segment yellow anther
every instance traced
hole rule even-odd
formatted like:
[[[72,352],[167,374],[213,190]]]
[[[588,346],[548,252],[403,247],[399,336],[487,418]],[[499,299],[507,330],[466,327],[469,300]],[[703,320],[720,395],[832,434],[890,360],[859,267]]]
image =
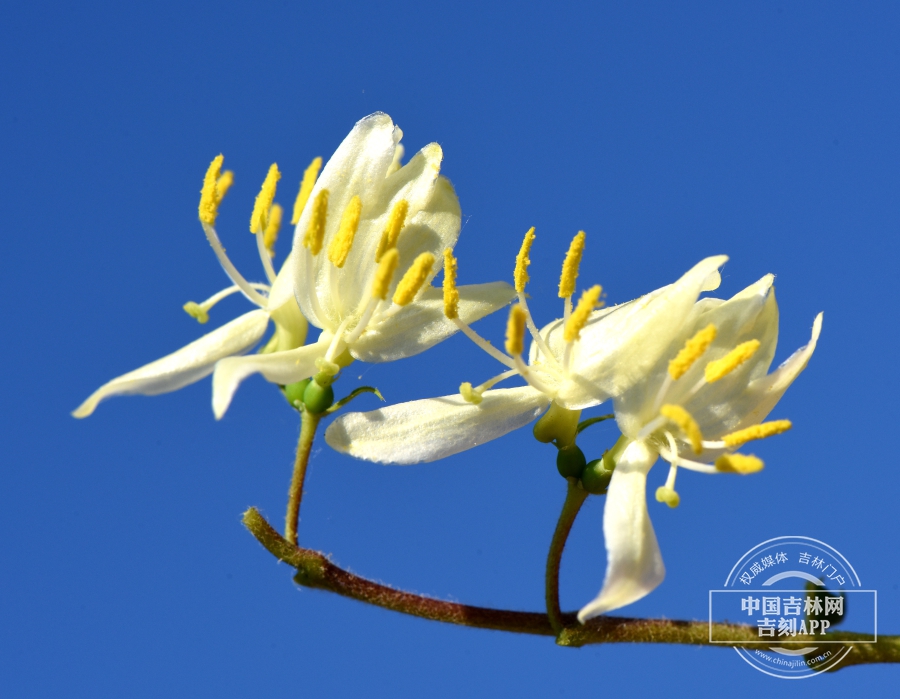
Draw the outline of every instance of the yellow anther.
[[[323,244],[327,215],[329,192],[327,189],[321,189],[318,193],[313,203],[313,209],[309,221],[303,242],[304,246],[306,246],[314,256],[320,252]]]
[[[331,240],[327,252],[329,260],[338,268],[342,268],[346,261],[350,251],[359,225],[361,210],[361,201],[359,195],[354,195],[343,212],[338,232]]]
[[[444,258],[443,295],[444,307],[444,313],[447,318],[452,320],[458,318],[459,293],[456,286],[457,270],[457,260],[453,257],[451,249],[447,248],[443,252]]]
[[[559,287],[559,298],[567,298],[573,295],[575,290],[577,278],[585,244],[585,235],[584,231],[579,231],[573,239],[570,246],[563,264]]]
[[[526,233],[519,252],[516,258],[516,263],[514,275],[514,283],[517,293],[522,293],[526,285],[530,278],[527,272],[527,267],[531,264],[529,255],[532,244],[535,238],[535,228],[531,227]]]
[[[270,167],[260,191],[256,198],[250,222],[250,233],[257,233],[266,231],[268,220],[268,215],[273,203],[278,180],[280,179],[281,175],[276,164],[272,164]]]
[[[399,262],[399,252],[394,248],[385,253],[378,265],[373,283],[372,291],[372,295],[383,300],[387,298],[390,285]]]
[[[291,225],[296,225],[299,221],[300,217],[314,186],[320,169],[322,164],[322,157],[316,157],[305,171],[302,179],[297,197],[294,204],[293,213],[291,221]]]
[[[676,424],[681,430],[690,443],[695,454],[700,454],[703,448],[702,445],[703,437],[700,428],[689,412],[679,405],[665,404],[660,408],[660,414]]]
[[[672,379],[676,380],[683,376],[702,355],[715,339],[717,332],[715,325],[710,324],[690,338],[676,356],[669,362],[668,371]]]
[[[584,291],[575,309],[571,314],[566,322],[564,329],[564,340],[567,342],[572,342],[579,339],[581,331],[587,323],[594,308],[603,303],[599,301],[602,290],[602,286],[596,285]]]
[[[716,470],[722,472],[737,473],[743,475],[751,474],[759,471],[764,468],[764,462],[760,459],[752,455],[745,455],[737,453],[722,455],[716,460],[715,465]]]
[[[229,170],[221,174],[216,181],[216,188],[218,201],[221,202],[233,184],[234,182],[234,172]]]
[[[779,434],[791,429],[792,425],[791,421],[787,420],[778,420],[752,426],[726,435],[721,440],[729,447],[736,447],[753,440],[761,439]]]
[[[206,310],[203,309],[200,305],[192,301],[190,301],[183,305],[183,310],[189,315],[197,320],[200,324],[204,324],[209,320],[209,316]]]
[[[712,383],[723,378],[753,356],[760,347],[760,342],[757,340],[750,340],[739,345],[727,355],[720,359],[710,362],[705,369],[705,378],[708,383]]]
[[[505,347],[508,354],[512,356],[522,355],[524,348],[524,338],[526,327],[526,313],[520,305],[516,304],[510,308],[506,332],[506,342]]]
[[[433,254],[425,252],[419,255],[408,269],[398,284],[392,299],[397,306],[404,306],[410,303],[424,284],[434,266],[435,259]]]
[[[201,191],[201,197],[199,207],[199,219],[204,223],[213,226],[217,217],[220,198],[217,189],[217,182],[219,178],[224,157],[220,154],[213,159],[206,173]]]
[[[460,383],[459,392],[463,399],[468,403],[476,405],[480,404],[483,399],[482,394],[474,389],[473,388],[471,383],[467,382]]]
[[[408,202],[405,200],[400,200],[394,206],[391,212],[388,223],[382,234],[376,254],[376,262],[380,262],[383,255],[390,249],[395,248],[401,231],[405,224],[406,217],[408,212]]]
[[[269,212],[267,219],[267,225],[263,236],[264,245],[270,256],[274,256],[274,247],[281,227],[283,216],[283,208],[278,204],[273,204]]]
[[[680,503],[680,497],[674,489],[663,486],[657,488],[655,495],[657,501],[667,504],[671,508],[676,508]]]

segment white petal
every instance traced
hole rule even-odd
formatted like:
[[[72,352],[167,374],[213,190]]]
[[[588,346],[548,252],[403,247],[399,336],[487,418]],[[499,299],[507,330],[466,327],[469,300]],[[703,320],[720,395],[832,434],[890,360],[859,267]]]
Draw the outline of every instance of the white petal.
[[[382,463],[407,464],[432,461],[458,453],[506,434],[529,423],[545,410],[550,401],[539,392],[527,386],[518,388],[487,391],[480,405],[466,403],[459,394],[399,404],[375,411],[342,415],[326,429],[326,442],[337,451],[359,458]]]
[[[114,395],[136,394],[153,395],[173,391],[198,380],[211,373],[216,362],[222,358],[246,352],[257,343],[263,334],[268,322],[268,314],[262,310],[255,310],[247,313],[169,355],[110,381],[96,391],[72,413],[74,417],[81,418],[90,415],[101,400]]]
[[[292,254],[294,266],[295,296],[304,316],[317,327],[334,329],[339,321],[328,289],[324,281],[325,269],[331,265],[326,253],[329,238],[339,226],[341,215],[352,197],[358,194],[361,198],[365,216],[368,194],[379,192],[393,159],[395,148],[401,134],[387,114],[375,113],[359,121],[325,165],[296,226]],[[329,198],[325,248],[314,259],[302,243],[309,224],[314,200],[321,189],[329,189]],[[367,235],[361,224],[355,245]],[[348,278],[348,284],[355,281]]]
[[[395,204],[401,199],[408,199],[409,207],[406,223],[396,244],[401,257],[390,288],[392,294],[404,272],[420,253],[429,252],[435,256],[435,263],[424,283],[428,284],[441,267],[440,261],[444,248],[453,246],[458,236],[461,216],[458,200],[450,182],[438,176],[442,155],[439,145],[433,143],[422,150],[406,165],[384,182],[380,190],[373,189],[369,196],[378,198],[372,203],[363,202],[362,220],[345,265],[340,270],[330,265],[322,289],[339,299],[342,318],[354,313],[367,297],[376,268],[375,255]]]
[[[421,294],[420,298],[369,330],[349,349],[353,357],[366,362],[385,362],[412,356],[426,350],[457,332],[458,326],[444,317],[442,290],[429,287]],[[458,288],[460,295],[459,316],[465,323],[470,324],[497,310],[510,302],[515,295],[514,289],[503,281],[485,284],[462,286]]]
[[[634,437],[642,426],[655,417],[658,410],[657,396],[668,374],[668,364],[695,333],[712,323],[717,329],[716,337],[701,358],[677,382],[671,382],[665,396],[665,402],[684,405],[699,423],[703,434],[716,435],[728,431],[727,423],[734,424],[732,405],[734,398],[744,391],[749,380],[755,376],[764,375],[771,361],[777,340],[778,310],[772,286],[773,275],[767,275],[727,300],[707,298],[697,302],[680,330],[644,381],[640,382],[616,399],[615,410],[620,430]],[[739,344],[752,339],[759,340],[762,346],[751,359],[722,380],[704,386],[694,394],[695,385],[702,381],[706,364],[727,354]]]
[[[819,313],[815,318],[809,343],[795,352],[774,372],[751,383],[744,396],[744,417],[733,429],[740,429],[746,426],[757,424],[766,418],[790,385],[805,368],[816,348],[822,325],[823,313]]]
[[[611,312],[596,315],[583,330],[573,357],[573,381],[563,384],[557,399],[565,408],[578,409],[601,402],[607,398],[617,396],[647,377],[653,367],[670,346],[673,338],[679,333],[701,291],[712,289],[719,278],[717,268],[727,261],[727,256],[714,256],[701,261],[674,283],[634,301],[614,308]],[[562,345],[562,324],[560,323],[550,332],[552,344]],[[592,401],[585,401],[585,386],[594,386]]]
[[[317,372],[314,360],[325,355],[329,343],[318,342],[313,344],[286,351],[227,358],[216,363],[213,379],[213,408],[216,419],[220,419],[228,408],[235,392],[242,381],[253,373],[261,373],[268,380],[281,386],[308,378]]]
[[[646,502],[646,475],[658,455],[639,442],[632,442],[625,450],[616,465],[606,497],[603,526],[607,553],[607,569],[603,587],[596,599],[580,610],[578,617],[581,622],[632,603],[647,595],[663,581],[665,571],[656,537],[648,514]]]

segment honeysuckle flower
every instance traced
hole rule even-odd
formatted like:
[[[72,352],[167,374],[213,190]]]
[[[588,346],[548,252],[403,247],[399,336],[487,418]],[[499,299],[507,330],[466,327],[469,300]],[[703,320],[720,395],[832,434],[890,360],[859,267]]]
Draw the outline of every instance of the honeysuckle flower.
[[[296,231],[289,265],[293,268],[293,293],[305,318],[322,331],[315,343],[289,351],[224,359],[217,364],[214,376],[214,408],[217,415],[224,412],[240,380],[257,371],[278,384],[292,383],[322,372],[331,376],[355,359],[370,362],[390,361],[415,355],[454,334],[459,328],[442,314],[442,292],[430,286],[438,269],[435,262],[443,250],[453,248],[460,230],[460,209],[453,187],[439,172],[443,152],[437,143],[428,144],[405,165],[400,166],[402,132],[386,114],[376,113],[359,121],[322,170],[321,176],[308,190],[308,202],[295,210]],[[507,304],[515,294],[508,284],[498,282],[459,288],[459,315],[468,324]]]
[[[529,311],[525,291],[530,251],[534,236],[533,228],[526,235],[517,259],[514,276],[518,302],[510,311],[505,354],[485,341],[458,316],[455,296],[456,261],[449,252],[445,253],[444,287],[445,313],[476,344],[508,369],[477,387],[463,383],[459,394],[414,401],[364,413],[346,413],[328,427],[325,440],[336,450],[363,459],[386,463],[408,464],[438,460],[494,439],[531,422],[552,405],[550,416],[561,412],[561,421],[575,427],[579,411],[626,391],[654,365],[687,318],[700,292],[717,288],[719,281],[718,267],[728,258],[721,256],[704,259],[674,283],[634,301],[595,312],[602,291],[598,285],[586,290],[573,310],[572,300],[585,239],[583,231],[574,237],[564,263],[558,294],[564,301],[564,316],[538,331]],[[498,382],[519,375],[528,385],[516,388],[494,389]],[[526,365],[523,356],[525,328],[533,338]]]
[[[280,176],[277,165],[272,165],[256,201],[251,219],[250,230],[256,237],[257,248],[268,283],[249,283],[237,270],[227,256],[214,227],[219,205],[233,182],[232,171],[221,172],[223,158],[220,154],[212,161],[204,180],[199,208],[200,222],[210,244],[232,284],[201,303],[188,302],[183,309],[203,325],[208,321],[210,309],[225,297],[240,292],[258,308],[242,315],[171,354],[110,381],[98,389],[71,414],[80,419],[91,414],[101,400],[116,395],[133,394],[154,395],[173,391],[197,381],[213,372],[216,362],[226,357],[243,354],[255,346],[263,336],[270,319],[274,322],[275,332],[260,352],[266,353],[288,351],[304,344],[308,326],[292,294],[292,269],[285,264],[277,276],[273,267],[274,245],[281,225],[282,211],[279,205],[273,203],[277,181]]]
[[[764,463],[756,457],[732,452],[747,442],[783,432],[792,426],[788,420],[762,422],[806,365],[814,351],[821,329],[822,313],[815,318],[810,342],[792,355],[775,372],[767,373],[775,352],[778,330],[778,311],[770,274],[728,300],[706,298],[698,302],[660,359],[644,379],[614,399],[616,419],[623,436],[608,456],[615,465],[606,497],[603,525],[608,562],[605,579],[598,597],[578,612],[581,622],[639,600],[660,584],[664,576],[664,566],[646,504],[646,477],[659,455],[670,464],[667,482],[656,491],[656,499],[675,508],[680,500],[674,486],[679,467],[708,474],[726,472],[746,474],[760,470]]]

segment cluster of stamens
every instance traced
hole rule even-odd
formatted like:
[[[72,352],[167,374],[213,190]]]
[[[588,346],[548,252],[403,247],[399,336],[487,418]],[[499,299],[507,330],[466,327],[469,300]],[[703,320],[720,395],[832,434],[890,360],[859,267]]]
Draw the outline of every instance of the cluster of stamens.
[[[538,330],[528,307],[525,288],[529,278],[527,269],[530,264],[530,251],[535,235],[533,226],[526,233],[516,260],[514,275],[514,284],[517,295],[517,303],[511,307],[506,330],[505,354],[479,335],[466,323],[460,319],[458,311],[459,295],[456,287],[457,263],[450,250],[444,252],[444,276],[443,285],[445,314],[469,339],[509,369],[476,387],[467,382],[461,384],[460,393],[467,402],[479,405],[485,392],[504,379],[517,375],[522,376],[527,383],[552,399],[570,372],[573,348],[595,308],[603,305],[601,300],[602,288],[598,285],[584,291],[574,310],[572,302],[585,242],[585,234],[582,230],[573,238],[563,264],[558,294],[564,301],[563,336],[565,347],[562,358],[555,356]],[[523,359],[526,328],[537,346],[536,359],[529,366]],[[538,373],[552,376],[552,386]]]
[[[397,284],[393,296],[388,300],[389,291],[396,274],[400,257],[397,245],[408,218],[409,202],[401,198],[393,206],[375,254],[373,273],[368,283],[368,291],[358,310],[341,319],[325,355],[326,370],[337,370],[336,359],[367,330],[375,327],[414,301],[431,274],[435,263],[434,255],[426,251],[417,256]],[[348,258],[360,223],[363,204],[359,195],[354,195],[344,209],[336,234],[332,238],[325,253],[334,268],[342,269]],[[328,212],[329,190],[322,188],[316,195],[302,243],[309,250],[307,279],[314,280],[314,258],[320,254],[323,248]],[[332,275],[331,295],[334,308],[340,308],[340,291],[336,275]],[[317,307],[320,319],[326,315]],[[295,207],[295,215],[299,218],[300,208]],[[311,301],[318,306],[315,293]]]
[[[666,403],[665,398],[676,382],[683,377],[702,356],[716,338],[717,328],[711,324],[701,330],[688,340],[680,352],[669,362],[667,374],[656,398],[654,412],[658,412],[657,416],[648,422],[638,435],[637,440],[653,440],[661,456],[671,464],[665,485],[656,490],[656,499],[675,508],[681,499],[674,488],[678,466],[704,473],[730,472],[748,475],[764,468],[763,461],[752,455],[733,453],[719,455],[713,465],[682,457],[676,433],[695,455],[700,455],[705,450],[733,449],[751,441],[779,434],[791,428],[791,421],[779,420],[759,424],[727,434],[716,440],[705,440],[696,419],[681,405]],[[701,377],[687,393],[681,402],[686,403],[695,396],[706,386],[724,378],[751,358],[761,346],[758,340],[751,340],[740,344],[722,358],[708,362]]]
[[[276,163],[271,166],[256,200],[250,222],[250,231],[256,235],[259,253],[269,284],[248,283],[229,260],[214,228],[219,205],[233,182],[233,172],[220,172],[224,158],[220,155],[212,161],[204,179],[199,210],[200,220],[207,237],[220,262],[234,284],[201,303],[188,302],[183,309],[202,323],[207,322],[209,309],[226,296],[240,291],[261,308],[266,308],[268,291],[276,276],[272,263],[274,248],[284,212],[274,201],[277,183],[281,176]],[[413,301],[433,270],[435,259],[431,253],[422,253],[414,260],[397,285],[392,298],[388,301],[388,294],[399,264],[398,239],[407,222],[409,206],[405,199],[394,204],[376,252],[374,269],[360,313],[351,313],[340,321],[322,363],[323,370],[336,372],[339,368],[335,360],[369,328],[374,327]],[[322,252],[329,212],[329,189],[322,188],[309,203],[323,160],[317,156],[305,171],[293,208],[292,225],[297,225],[308,203],[311,207],[309,220],[301,242],[310,252],[307,279],[314,280],[313,259]],[[360,223],[363,204],[359,195],[354,195],[343,211],[338,229],[325,251],[328,259],[335,268],[343,268],[348,258]],[[336,284],[332,291],[335,308],[339,306],[339,289]],[[321,319],[326,317],[318,305],[318,299],[312,294],[312,301]]]
[[[234,284],[200,303],[190,301],[184,305],[184,310],[201,323],[206,323],[209,318],[208,312],[217,303],[231,294],[241,292],[251,301],[263,309],[267,309],[267,295],[276,276],[272,261],[275,253],[274,248],[282,222],[283,212],[282,207],[274,202],[276,186],[281,176],[276,163],[271,166],[255,202],[250,222],[250,232],[256,236],[257,247],[268,284],[248,282],[239,272],[227,256],[214,227],[220,204],[235,181],[233,171],[222,172],[223,156],[219,154],[211,163],[204,178],[199,207],[199,219],[208,240],[223,268]]]

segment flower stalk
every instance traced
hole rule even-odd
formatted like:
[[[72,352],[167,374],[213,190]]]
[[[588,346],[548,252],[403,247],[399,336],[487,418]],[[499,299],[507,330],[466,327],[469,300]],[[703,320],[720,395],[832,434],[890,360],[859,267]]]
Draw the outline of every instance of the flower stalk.
[[[563,551],[573,524],[588,494],[578,483],[576,479],[569,478],[567,493],[552,539],[547,559],[545,579],[545,595],[547,614],[552,629],[559,636],[566,625],[561,611],[559,597],[559,572]]]
[[[311,450],[317,428],[322,416],[322,413],[313,413],[302,403],[300,407],[301,417],[301,426],[291,483],[289,489],[285,528],[285,538],[287,542],[296,545],[298,540],[297,535],[300,505],[302,500],[303,488]]]

